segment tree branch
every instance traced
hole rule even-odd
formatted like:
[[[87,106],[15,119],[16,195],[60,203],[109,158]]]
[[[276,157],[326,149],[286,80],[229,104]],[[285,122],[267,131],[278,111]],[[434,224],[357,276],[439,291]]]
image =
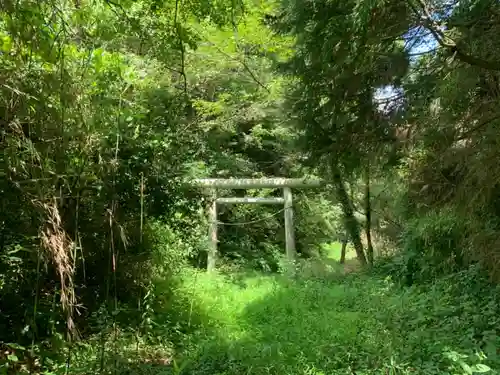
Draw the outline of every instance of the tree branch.
[[[413,53],[408,54],[409,57],[413,57],[425,55],[427,54],[436,52],[438,49],[436,48],[434,49],[432,49],[425,51]]]
[[[241,64],[251,77],[253,81],[257,83],[257,84],[268,92],[270,93],[270,91],[268,87],[258,80],[258,79],[248,65],[243,61],[228,54],[221,49],[215,44],[209,41],[206,41],[215,48],[216,48],[218,52],[219,52],[228,58],[232,60]]]
[[[179,0],[176,0],[175,4],[174,25],[175,28],[179,39],[179,46],[181,54],[181,68],[180,73],[183,78],[184,88],[184,94],[187,98],[187,77],[185,71],[185,53],[184,44],[182,38],[181,30],[181,26],[178,22]]]
[[[465,53],[461,50],[456,45],[452,47],[451,46],[450,51],[458,58],[462,61],[472,66],[476,66],[482,68],[482,69],[500,71],[500,62],[496,61],[490,61],[484,60],[479,58]]]
[[[423,17],[410,1],[410,5],[415,13],[420,19],[420,24],[432,33],[432,35],[441,47],[448,49],[450,53],[461,61],[473,66],[488,70],[500,71],[500,62],[494,61],[488,61],[471,55],[463,51],[457,44],[457,43],[445,35],[439,28],[435,21],[433,21],[431,12],[423,0],[417,0],[417,1],[423,13]]]
[[[461,134],[454,142],[458,141],[463,140],[470,136],[473,133],[479,130],[493,121],[500,119],[500,113],[497,113],[497,114],[487,119],[482,121],[477,125]]]

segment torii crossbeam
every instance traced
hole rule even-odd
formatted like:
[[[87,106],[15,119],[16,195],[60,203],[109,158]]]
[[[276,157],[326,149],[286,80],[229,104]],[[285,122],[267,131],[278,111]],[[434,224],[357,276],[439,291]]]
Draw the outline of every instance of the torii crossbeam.
[[[209,218],[210,226],[209,230],[210,246],[207,262],[207,271],[213,271],[215,268],[217,256],[217,204],[283,204],[284,208],[286,250],[286,254],[289,261],[294,261],[296,256],[295,241],[293,219],[293,202],[291,188],[311,188],[323,186],[323,181],[316,179],[267,178],[255,179],[238,179],[234,178],[226,179],[210,179],[194,179],[193,185],[209,189],[212,199],[209,210]],[[233,197],[217,197],[216,189],[256,189],[259,188],[283,188],[283,198],[272,198],[250,197],[239,198]]]

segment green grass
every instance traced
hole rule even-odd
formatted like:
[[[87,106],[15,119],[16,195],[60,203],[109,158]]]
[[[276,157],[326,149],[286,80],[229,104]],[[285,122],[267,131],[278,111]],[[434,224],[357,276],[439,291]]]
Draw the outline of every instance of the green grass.
[[[478,342],[474,342],[466,333],[478,316],[476,310],[473,317],[460,306],[461,297],[451,297],[445,293],[450,284],[444,282],[432,290],[402,289],[395,286],[389,281],[366,275],[357,275],[346,277],[333,276],[325,279],[298,279],[293,281],[283,277],[255,274],[242,274],[229,276],[200,273],[196,277],[190,276],[183,285],[182,292],[194,298],[198,311],[192,311],[195,315],[200,313],[199,324],[182,342],[183,351],[177,355],[178,373],[200,375],[235,374],[313,374],[466,374],[464,368],[480,362]],[[491,345],[500,343],[497,338],[490,338],[490,366],[499,362]],[[488,330],[485,325],[478,330]]]
[[[439,280],[428,286],[402,288],[393,284],[389,278],[365,274],[352,274],[345,276],[335,273],[312,278],[300,274],[295,278],[251,272],[243,273],[209,274],[187,270],[174,294],[161,292],[167,289],[162,282],[157,285],[157,297],[149,343],[140,346],[145,353],[136,357],[134,353],[135,342],[132,336],[117,345],[120,351],[119,365],[110,357],[111,373],[147,375],[222,375],[243,374],[310,375],[345,374],[368,375],[425,374],[473,374],[473,370],[485,370],[484,363],[495,369],[500,368],[500,360],[497,353],[500,341],[495,330],[500,327],[500,293],[494,289],[485,289],[472,271]],[[95,346],[89,345],[96,361],[99,357]]]
[[[322,245],[322,250],[324,251],[325,255],[328,259],[332,259],[338,261],[340,260],[341,254],[341,250],[342,246],[341,242],[335,242],[337,241],[325,244]],[[351,243],[348,243],[346,250],[346,260],[352,259],[356,258],[356,254],[354,249]]]

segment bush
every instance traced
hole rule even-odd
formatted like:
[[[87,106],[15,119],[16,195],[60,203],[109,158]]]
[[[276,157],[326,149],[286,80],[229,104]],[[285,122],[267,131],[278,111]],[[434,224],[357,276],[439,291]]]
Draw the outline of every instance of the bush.
[[[404,274],[407,284],[411,285],[414,281],[422,282],[432,280],[439,276],[462,269],[465,265],[463,243],[467,230],[463,219],[450,210],[442,210],[440,211],[431,211],[424,216],[415,218],[409,221],[401,238],[402,251],[401,258],[396,258],[404,267]]]
[[[152,253],[152,263],[156,274],[165,278],[177,273],[186,265],[188,260],[202,258],[207,250],[207,241],[206,232],[201,225],[194,225],[186,230],[174,229],[168,224],[158,220],[150,222],[147,226],[146,232],[147,244],[151,249]]]

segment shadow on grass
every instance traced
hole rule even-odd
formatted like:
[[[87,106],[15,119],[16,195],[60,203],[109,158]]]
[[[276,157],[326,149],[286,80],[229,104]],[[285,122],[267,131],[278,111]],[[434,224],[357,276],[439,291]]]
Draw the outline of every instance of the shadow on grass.
[[[465,286],[471,284],[468,278],[460,285],[461,275],[456,279],[439,281],[427,289],[408,288],[399,289],[386,280],[365,274],[344,274],[337,269],[328,275],[312,277],[302,273],[295,279],[277,276],[247,274],[238,276],[201,274],[186,287],[179,303],[170,307],[185,310],[178,318],[197,322],[189,331],[179,335],[181,352],[172,353],[176,366],[171,363],[131,363],[123,374],[143,374],[210,375],[249,374],[312,375],[341,374],[370,375],[381,374],[423,374],[427,375],[461,373],[467,368],[472,369],[481,361],[476,354],[485,344],[490,346],[488,364],[492,367],[500,362],[494,355],[500,341],[493,331],[499,324],[495,291],[490,292],[492,297],[475,298],[472,292],[468,296]],[[484,340],[488,332],[493,336]],[[483,337],[482,342],[474,336]]]
[[[196,348],[184,361],[182,374],[204,375],[231,374],[278,374],[282,375],[303,374],[313,375],[328,374],[423,374],[427,375],[461,373],[467,369],[485,370],[481,357],[481,341],[469,338],[472,325],[482,317],[491,321],[477,328],[477,333],[484,336],[497,324],[492,320],[497,312],[492,311],[485,315],[485,307],[492,302],[486,298],[477,300],[478,309],[473,316],[464,309],[473,296],[453,296],[449,293],[456,280],[445,280],[426,290],[397,288],[386,280],[363,274],[344,275],[334,272],[329,277],[312,279],[308,277],[293,280],[282,277],[267,279],[274,284],[262,296],[251,301],[235,316],[232,327],[224,326],[214,335],[200,336]],[[500,342],[498,335],[489,339],[489,366],[498,367],[499,361],[494,349]]]
[[[197,278],[197,271],[191,270],[188,274],[166,280],[157,280],[149,298],[145,298],[141,308],[131,314],[126,309],[117,314],[116,325],[104,324],[100,333],[90,336],[84,341],[78,342],[72,350],[69,374],[76,374],[151,375],[179,373],[174,371],[174,358],[181,352],[192,352],[194,343],[198,341],[200,332],[208,336],[217,336],[218,328],[209,311],[209,307],[202,304],[193,293]],[[60,371],[50,373],[68,375],[65,366],[61,365]],[[137,321],[137,314],[141,319]]]
[[[275,287],[272,292],[248,304],[242,311],[239,317],[237,339],[232,339],[220,331],[217,337],[207,337],[207,341],[201,343],[197,354],[186,363],[185,374],[298,374],[347,373],[364,368],[379,368],[384,358],[390,354],[390,342],[379,338],[384,337],[384,327],[360,307],[360,297],[366,303],[376,303],[377,295],[370,296],[358,286],[359,280],[355,282],[343,276],[335,276],[343,282],[306,279],[291,280],[283,277],[274,278]]]

